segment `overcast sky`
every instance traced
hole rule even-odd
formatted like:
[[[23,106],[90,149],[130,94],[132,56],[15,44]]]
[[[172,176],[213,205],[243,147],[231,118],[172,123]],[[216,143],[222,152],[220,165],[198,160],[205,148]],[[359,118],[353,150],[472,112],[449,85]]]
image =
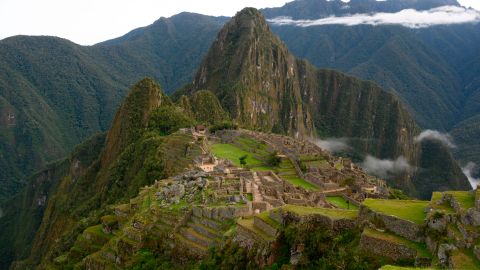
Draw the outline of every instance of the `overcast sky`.
[[[0,39],[18,34],[31,35],[49,35],[63,37],[83,45],[88,45],[120,36],[135,28],[148,25],[161,17],[169,17],[183,11],[187,11],[216,16],[222,15],[231,16],[246,6],[259,8],[281,6],[285,3],[291,1],[285,0],[134,0],[7,0],[0,0]],[[475,8],[480,10],[480,0],[458,0],[462,5]]]

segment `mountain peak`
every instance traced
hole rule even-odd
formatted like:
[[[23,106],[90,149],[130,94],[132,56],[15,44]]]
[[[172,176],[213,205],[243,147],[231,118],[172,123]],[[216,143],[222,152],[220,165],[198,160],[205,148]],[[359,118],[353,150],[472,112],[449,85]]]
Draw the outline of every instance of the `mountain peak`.
[[[260,11],[254,8],[244,8],[235,15],[232,20],[228,23],[226,28],[229,31],[236,31],[234,30],[244,31],[250,29],[255,29],[261,32],[266,31],[270,31],[268,26],[266,20]],[[252,32],[253,33],[256,31]]]
[[[144,78],[135,84],[130,90],[125,100],[121,105],[116,114],[106,140],[106,153],[109,153],[102,158],[102,163],[108,163],[116,158],[116,155],[122,151],[126,146],[137,138],[146,125],[152,111],[162,105],[170,105],[171,103],[170,99],[164,93],[156,82],[150,78]]]

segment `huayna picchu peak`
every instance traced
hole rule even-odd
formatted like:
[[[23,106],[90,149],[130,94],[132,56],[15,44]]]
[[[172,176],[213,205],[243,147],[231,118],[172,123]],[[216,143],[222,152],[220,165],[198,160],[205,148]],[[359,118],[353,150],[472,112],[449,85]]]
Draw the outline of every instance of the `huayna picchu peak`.
[[[107,81],[108,95],[97,86],[104,80],[92,79],[82,61],[74,62],[72,77],[88,81],[87,94],[73,103],[83,84],[70,82],[72,96],[62,106],[93,107],[106,116],[85,119],[75,118],[79,127],[98,120],[108,127],[93,135],[73,149],[69,155],[50,163],[26,179],[22,190],[3,203],[0,189],[0,270],[55,269],[105,270],[110,269],[194,269],[198,270],[223,269],[451,269],[480,270],[480,185],[472,189],[469,183],[472,174],[461,168],[452,153],[457,147],[448,134],[421,128],[412,116],[409,103],[393,89],[386,90],[379,84],[328,68],[318,68],[305,59],[297,58],[271,29],[277,28],[264,18],[290,11],[299,16],[344,14],[346,9],[377,12],[397,12],[408,6],[422,11],[448,4],[459,6],[456,0],[386,0],[352,0],[348,3],[338,0],[296,0],[280,8],[265,9],[245,8],[229,20],[188,13],[160,19],[150,26],[135,30],[122,37],[87,48],[49,38],[39,38],[44,42],[56,40],[57,50],[74,50],[77,59],[82,55],[107,61],[97,66],[87,61],[87,66]],[[0,111],[8,113],[8,128],[15,129],[25,119],[16,103]],[[44,104],[61,106],[60,94]],[[0,52],[17,40],[0,41]],[[127,90],[117,90],[133,79],[137,81]],[[0,66],[0,70],[10,70],[11,60]],[[190,72],[196,60],[198,65],[196,72]],[[55,132],[68,137],[69,130]],[[5,84],[0,74],[0,92]],[[63,63],[66,72],[72,65]],[[161,66],[161,72],[149,72]],[[4,121],[0,118],[0,132]]]

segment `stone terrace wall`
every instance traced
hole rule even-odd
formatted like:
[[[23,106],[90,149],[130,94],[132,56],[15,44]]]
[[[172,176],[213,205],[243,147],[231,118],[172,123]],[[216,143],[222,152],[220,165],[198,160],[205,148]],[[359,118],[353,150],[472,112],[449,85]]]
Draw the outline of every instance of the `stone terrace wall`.
[[[378,227],[384,228],[396,234],[406,238],[412,241],[419,242],[424,242],[424,231],[423,226],[418,224],[392,216],[377,212],[374,211],[363,205],[361,205],[359,215],[359,223],[371,223]]]
[[[414,260],[417,254],[416,250],[408,247],[404,245],[398,244],[373,237],[369,236],[365,234],[362,234],[360,242],[360,246],[362,250],[370,252],[376,255],[387,257],[392,259],[396,261],[401,259],[405,259]]]
[[[282,212],[283,219],[281,224],[287,224],[292,222],[297,223],[303,223],[316,224],[320,225],[337,232],[349,229],[355,228],[357,224],[357,221],[353,219],[341,218],[343,219],[334,219],[325,215],[317,214],[308,215],[304,216],[300,216],[294,213],[290,212]]]

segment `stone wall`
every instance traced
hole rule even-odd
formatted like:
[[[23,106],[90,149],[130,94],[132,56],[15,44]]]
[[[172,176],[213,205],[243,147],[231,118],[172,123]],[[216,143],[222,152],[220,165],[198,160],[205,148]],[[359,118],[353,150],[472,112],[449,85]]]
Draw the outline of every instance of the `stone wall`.
[[[212,207],[208,207],[194,206],[192,209],[192,215],[198,218],[206,218],[216,220],[222,220],[233,219],[237,217],[246,216],[251,215],[252,211],[250,203],[243,206],[230,206]]]
[[[275,238],[278,231],[277,229],[270,225],[260,218],[256,216],[255,215],[253,222],[254,220],[254,226],[259,229],[266,233],[268,235]]]
[[[315,214],[304,216],[300,216],[294,213],[288,212],[282,212],[283,219],[281,224],[287,224],[292,222],[297,223],[303,223],[316,224],[327,228],[337,232],[355,228],[358,222],[354,219],[340,218],[342,219],[334,219],[328,216],[319,214]]]
[[[388,241],[387,241],[364,234],[362,234],[360,242],[360,246],[362,250],[369,252],[373,254],[381,256],[390,258],[396,261],[401,260],[414,260],[417,254],[416,250],[411,248],[404,245],[398,244]]]
[[[359,223],[369,223],[374,225],[378,228],[384,228],[396,234],[406,238],[412,241],[419,242],[425,242],[424,233],[424,229],[421,225],[405,220],[399,218],[374,211],[363,205],[361,205],[359,215]]]

